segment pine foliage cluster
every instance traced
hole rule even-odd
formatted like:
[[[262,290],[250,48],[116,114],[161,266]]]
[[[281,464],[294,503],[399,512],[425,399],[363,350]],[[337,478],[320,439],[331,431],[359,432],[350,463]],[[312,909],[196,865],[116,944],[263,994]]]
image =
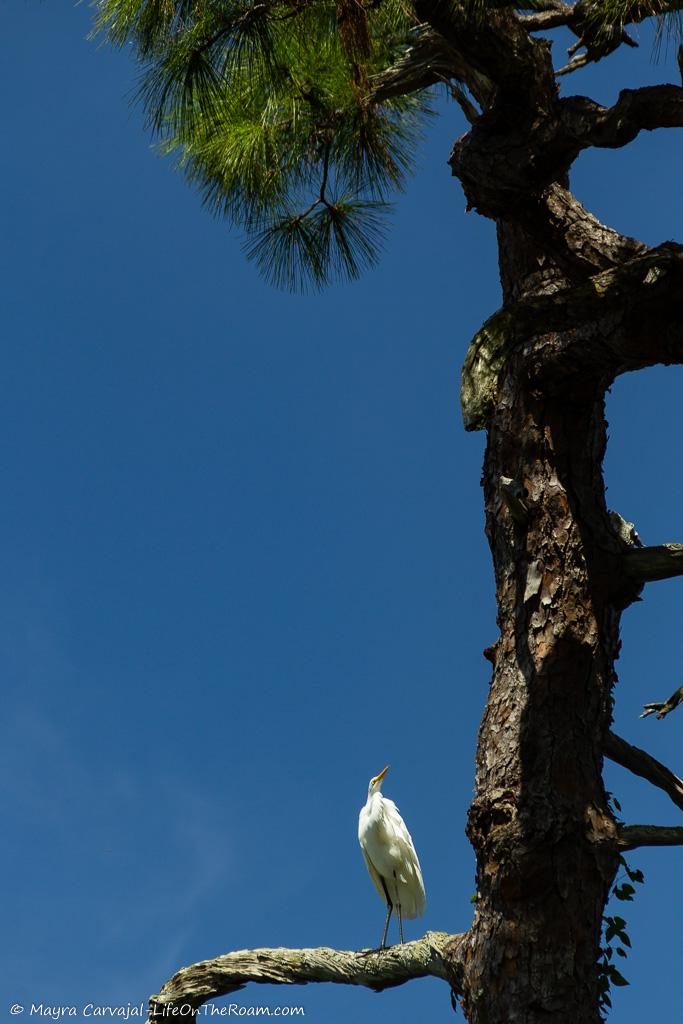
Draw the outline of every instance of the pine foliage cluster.
[[[417,21],[401,0],[384,0],[376,6],[355,0],[186,0],[101,0],[96,28],[117,45],[132,43],[143,68],[139,92],[151,127],[165,152],[176,154],[189,181],[199,188],[208,207],[245,229],[247,252],[268,279],[286,288],[318,287],[335,275],[353,278],[378,259],[391,190],[400,189],[411,164],[429,106],[424,97],[397,97],[378,104],[372,101],[372,76],[388,66],[408,41]]]

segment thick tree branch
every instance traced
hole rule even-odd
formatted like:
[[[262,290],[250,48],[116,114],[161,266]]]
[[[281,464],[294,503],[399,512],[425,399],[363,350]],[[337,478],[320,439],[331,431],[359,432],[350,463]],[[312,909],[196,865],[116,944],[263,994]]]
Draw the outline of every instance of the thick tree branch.
[[[644,710],[640,717],[644,718],[656,712],[656,716],[659,721],[676,708],[679,704],[683,702],[683,686],[681,686],[669,697],[667,701],[650,703],[644,705]]]
[[[590,274],[618,266],[638,255],[644,254],[648,249],[642,242],[619,232],[601,222],[577,200],[569,190],[554,183],[539,199],[535,205],[529,204],[519,217],[537,237],[545,238],[547,247],[553,254],[560,265],[565,265],[568,269],[579,268]]]
[[[661,763],[646,752],[634,746],[610,731],[606,734],[603,744],[603,752],[611,760],[638,776],[645,779],[665,792],[679,809],[683,810],[683,781]]]
[[[683,544],[671,543],[663,545],[635,548],[624,553],[624,569],[630,577],[642,583],[651,582],[672,578],[683,575]]]
[[[531,364],[529,371],[548,390],[573,389],[580,380],[613,379],[617,374],[659,363],[667,364],[683,362],[683,292],[683,247],[667,243],[603,272],[572,288],[557,289],[549,294],[525,297],[502,308],[486,322],[470,344],[463,366],[461,396],[463,418],[467,430],[484,429],[495,399],[499,374],[510,355],[520,346],[529,346]],[[683,547],[673,544],[633,549],[623,554],[622,570],[635,581],[645,582],[683,574]],[[540,347],[535,340],[544,337]]]
[[[500,272],[506,306],[525,297],[553,294],[593,274],[619,265],[648,251],[644,244],[603,224],[592,214],[561,184],[555,183],[539,196],[528,195],[518,205],[514,221],[504,217],[498,218],[497,231],[501,253]],[[539,244],[545,257],[539,260]]]
[[[626,851],[645,846],[676,846],[683,845],[683,827],[670,827],[650,825],[623,825],[618,827],[618,845],[621,850]]]
[[[617,101],[612,107],[606,109],[587,97],[575,96],[560,100],[562,129],[581,147],[618,148],[631,142],[643,130],[651,131],[659,128],[683,126],[683,88],[669,83],[632,90],[627,88],[621,92]]]
[[[182,1011],[188,1016],[209,1000],[237,991],[249,983],[264,984],[301,984],[324,982],[365,986],[377,991],[396,986],[417,978],[431,976],[442,978],[458,991],[458,948],[464,937],[441,932],[428,932],[424,937],[416,941],[375,951],[342,951],[324,947],[309,949],[266,948],[233,952],[183,968],[163,985],[159,993],[150,998],[149,1020],[166,1020]]]

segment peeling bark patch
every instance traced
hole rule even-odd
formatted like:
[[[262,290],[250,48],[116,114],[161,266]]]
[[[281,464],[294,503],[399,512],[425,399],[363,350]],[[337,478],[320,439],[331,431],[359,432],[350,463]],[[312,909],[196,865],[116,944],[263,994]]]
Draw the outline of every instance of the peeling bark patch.
[[[541,586],[543,580],[542,567],[540,560],[535,560],[528,566],[526,587],[524,593],[523,602],[527,603],[531,597],[537,594]]]

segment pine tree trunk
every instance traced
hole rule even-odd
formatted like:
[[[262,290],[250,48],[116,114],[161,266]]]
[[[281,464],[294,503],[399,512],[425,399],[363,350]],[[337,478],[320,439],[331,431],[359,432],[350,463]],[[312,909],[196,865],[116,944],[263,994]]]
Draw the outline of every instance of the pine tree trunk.
[[[603,910],[617,865],[616,831],[602,782],[602,740],[610,720],[610,694],[618,645],[618,618],[604,586],[600,542],[609,532],[601,470],[606,435],[601,381],[593,381],[577,395],[570,386],[549,397],[530,381],[528,361],[521,356],[510,361],[499,383],[498,396],[489,428],[484,470],[487,533],[495,567],[500,636],[490,654],[495,669],[478,741],[475,798],[470,809],[468,833],[477,855],[478,901],[466,953],[464,1010],[470,1022],[597,1022],[597,962]],[[523,487],[522,507],[507,502],[500,478],[511,478]]]
[[[659,362],[682,361],[683,351],[679,298],[683,272],[683,249],[670,242],[651,250],[600,225],[557,180],[540,197],[537,209],[498,224],[504,304],[473,340],[463,371],[463,408],[469,428],[486,428],[488,436],[483,475],[487,532],[494,563],[500,637],[484,654],[493,662],[493,678],[478,740],[475,796],[469,812],[468,833],[477,857],[477,902],[472,928],[458,948],[463,1008],[470,1024],[596,1024],[601,1019],[599,961],[602,917],[619,861],[619,835],[602,782],[602,756],[610,723],[621,611],[637,597],[645,581],[679,574],[677,547],[639,548],[606,508],[602,464],[606,443],[604,393],[619,373]],[[460,172],[463,151],[469,164],[476,162],[475,146],[461,140],[454,149],[453,168]],[[493,182],[483,178],[485,203],[495,205]],[[580,267],[586,253],[591,253],[592,268]],[[471,196],[478,190],[474,177],[468,179]],[[538,209],[546,203],[545,227]]]
[[[454,145],[450,162],[471,208],[497,222],[503,305],[473,340],[463,370],[463,408],[467,428],[488,431],[483,477],[487,530],[495,571],[500,637],[485,653],[493,663],[493,677],[478,740],[475,796],[469,812],[468,833],[476,854],[478,895],[473,925],[458,953],[464,960],[462,1005],[470,1024],[589,1024],[600,1021],[598,964],[603,912],[619,862],[618,834],[602,780],[602,754],[610,722],[621,612],[637,595],[644,579],[628,573],[628,541],[617,531],[605,504],[602,463],[606,442],[604,394],[619,373],[657,362],[680,361],[683,347],[677,293],[683,274],[682,248],[668,243],[654,250],[599,223],[569,192],[568,172],[575,157],[588,145],[623,146],[644,127],[680,121],[682,89],[670,85],[622,94],[611,111],[583,97],[560,98],[547,43],[530,37],[513,14],[502,11],[475,25],[438,0],[416,0],[420,14],[458,52],[462,76],[484,112]]]

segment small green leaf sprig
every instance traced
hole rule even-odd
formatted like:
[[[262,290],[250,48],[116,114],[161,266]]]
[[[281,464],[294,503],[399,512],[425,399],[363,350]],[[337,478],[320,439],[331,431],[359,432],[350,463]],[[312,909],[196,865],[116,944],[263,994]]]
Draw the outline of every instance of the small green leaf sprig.
[[[612,986],[623,987],[630,983],[618,969],[613,961],[614,956],[625,959],[632,944],[626,929],[626,921],[621,915],[604,915],[604,944],[601,948],[601,958],[598,963],[599,985],[599,1008],[602,1018],[606,1019],[607,1011],[612,1008],[610,994]],[[619,861],[626,879],[620,874],[610,896],[622,902],[632,902],[636,892],[635,886],[644,883],[644,876],[642,870],[631,868],[622,855]],[[608,796],[617,812],[622,811],[619,802],[609,793]]]

